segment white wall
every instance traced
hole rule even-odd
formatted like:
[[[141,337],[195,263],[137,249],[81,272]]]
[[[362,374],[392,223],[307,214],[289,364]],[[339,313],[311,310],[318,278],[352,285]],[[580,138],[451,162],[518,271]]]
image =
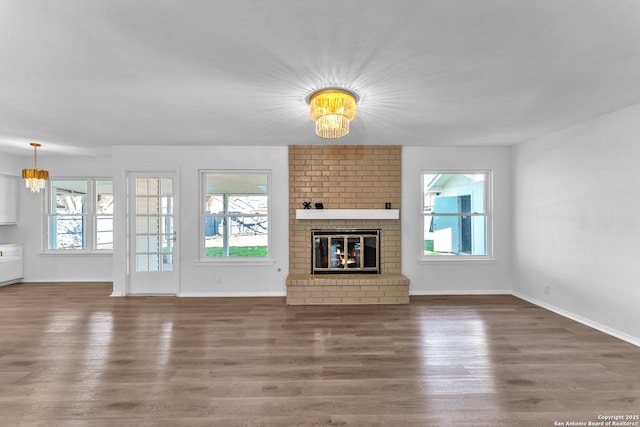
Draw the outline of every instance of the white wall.
[[[411,280],[410,291],[412,295],[428,294],[475,294],[510,293],[512,285],[511,262],[511,241],[512,221],[511,200],[512,194],[511,147],[420,147],[404,146],[402,152],[402,266],[403,274]],[[418,260],[422,253],[423,244],[422,227],[422,200],[421,173],[425,170],[448,170],[452,171],[491,170],[493,173],[494,261],[432,261],[421,264]]]
[[[10,175],[21,176],[22,165],[27,159],[27,157],[22,157],[17,155],[1,152],[0,153],[0,173],[3,174]],[[30,161],[33,162],[32,158],[31,156]],[[33,165],[29,166],[33,168]]]
[[[0,242],[24,243],[24,281],[112,281],[112,255],[43,254],[42,250],[44,230],[43,212],[44,192],[32,193],[21,184],[18,193],[19,202],[18,225],[0,227]],[[53,179],[61,177],[111,176],[111,157],[39,157],[39,167],[47,169]],[[33,158],[29,156],[14,156],[11,165],[3,165],[4,159],[10,157],[3,152],[0,164],[0,174],[4,170],[6,174],[20,175],[22,168],[33,167]]]
[[[177,171],[180,192],[179,227],[178,233],[180,241],[180,296],[235,296],[252,295],[257,296],[272,295],[285,296],[285,283],[288,267],[288,147],[132,147],[118,146],[113,149],[113,165],[115,212],[114,258],[113,263],[114,284],[113,295],[124,295],[128,293],[126,230],[126,181],[127,171],[167,170]],[[270,257],[274,262],[269,265],[228,265],[198,263],[200,247],[200,200],[199,171],[203,169],[252,169],[271,170],[271,219],[270,223],[271,245]]]
[[[640,119],[639,104],[521,145],[514,149],[515,185],[514,189],[515,245],[514,268],[517,273],[516,294],[630,341],[640,343],[640,222],[637,215],[640,210]],[[545,285],[549,286],[549,293],[545,293]]]

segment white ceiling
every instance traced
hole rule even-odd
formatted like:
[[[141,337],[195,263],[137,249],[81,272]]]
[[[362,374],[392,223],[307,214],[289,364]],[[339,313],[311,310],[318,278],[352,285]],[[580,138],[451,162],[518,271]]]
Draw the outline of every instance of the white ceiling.
[[[494,145],[518,143],[640,102],[640,1],[636,0],[388,0],[216,0],[0,0],[0,151],[31,155],[30,140],[43,143],[39,155],[109,153],[111,145],[269,145],[310,144]],[[326,86],[343,86],[360,94],[358,114],[347,137],[330,141],[316,137],[304,98],[313,90]]]

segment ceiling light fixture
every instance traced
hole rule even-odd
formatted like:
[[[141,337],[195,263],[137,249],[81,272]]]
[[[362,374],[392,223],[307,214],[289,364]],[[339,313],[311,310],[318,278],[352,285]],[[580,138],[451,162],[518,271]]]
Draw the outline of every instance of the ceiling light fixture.
[[[38,143],[30,143],[30,145],[34,147],[34,165],[33,169],[22,169],[22,176],[25,180],[26,189],[27,187],[33,192],[40,192],[40,190],[44,189],[46,182],[49,178],[49,172],[45,170],[37,170],[37,148],[42,145]]]
[[[337,138],[345,136],[349,133],[349,122],[356,116],[356,105],[358,98],[356,94],[348,90],[341,88],[326,88],[314,92],[309,95],[308,100],[310,107],[310,116],[312,120],[316,122],[316,134],[323,138]]]

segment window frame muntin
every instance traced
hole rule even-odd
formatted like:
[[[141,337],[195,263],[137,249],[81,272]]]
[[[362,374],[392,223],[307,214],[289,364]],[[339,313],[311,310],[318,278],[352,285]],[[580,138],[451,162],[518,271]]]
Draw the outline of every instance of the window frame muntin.
[[[204,255],[205,251],[205,224],[206,208],[205,204],[206,188],[206,174],[210,173],[239,175],[244,174],[263,174],[267,175],[267,221],[271,226],[272,220],[272,169],[211,169],[199,169],[199,217],[199,246],[197,264],[227,264],[232,265],[236,264],[253,265],[272,265],[275,263],[272,257],[272,234],[270,231],[267,236],[267,257],[241,257],[235,256],[207,257]]]
[[[420,174],[420,208],[421,232],[418,262],[424,264],[443,262],[491,262],[495,261],[494,247],[493,224],[493,169],[421,169]],[[454,217],[471,216],[480,216],[486,218],[485,248],[486,254],[481,255],[439,256],[425,256],[424,251],[425,219],[428,216],[450,216]],[[424,213],[424,206],[425,182],[424,177],[427,174],[452,175],[474,175],[483,174],[485,178],[484,181],[483,202],[484,212],[454,213]]]

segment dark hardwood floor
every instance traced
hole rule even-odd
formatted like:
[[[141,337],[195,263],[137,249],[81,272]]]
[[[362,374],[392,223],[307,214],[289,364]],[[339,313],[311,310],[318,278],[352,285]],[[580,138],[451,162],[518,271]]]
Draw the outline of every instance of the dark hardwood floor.
[[[640,348],[510,296],[462,296],[412,297],[410,306],[286,306],[283,298],[191,298],[145,297],[110,298],[110,284],[16,284],[0,288],[0,425],[17,426],[549,426],[573,421],[596,422],[599,416],[640,415]]]

